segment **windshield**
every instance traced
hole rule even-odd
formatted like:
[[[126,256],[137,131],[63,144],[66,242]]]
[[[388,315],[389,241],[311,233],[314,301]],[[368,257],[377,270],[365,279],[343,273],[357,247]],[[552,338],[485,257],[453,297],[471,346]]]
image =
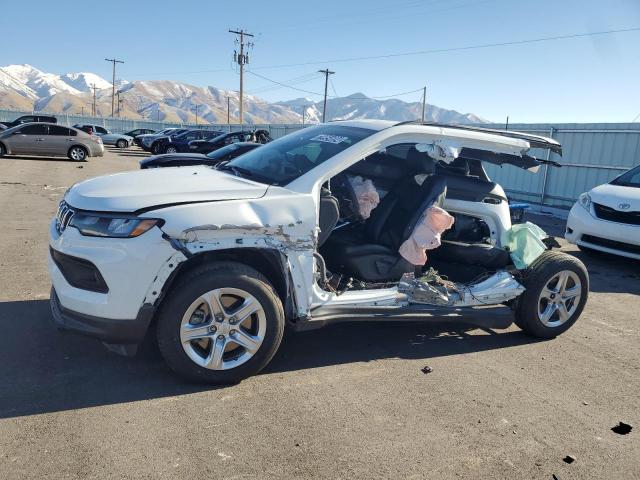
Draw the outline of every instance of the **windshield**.
[[[369,129],[336,125],[320,125],[300,130],[244,154],[221,167],[241,172],[246,172],[250,176],[254,175],[277,185],[286,185],[337,154],[376,132]]]
[[[220,159],[224,158],[229,154],[233,152],[239,148],[238,144],[232,144],[227,146],[226,146],[208,153],[206,156],[211,159]]]
[[[623,174],[612,181],[611,180],[611,184],[616,185],[632,187],[640,188],[640,165]]]

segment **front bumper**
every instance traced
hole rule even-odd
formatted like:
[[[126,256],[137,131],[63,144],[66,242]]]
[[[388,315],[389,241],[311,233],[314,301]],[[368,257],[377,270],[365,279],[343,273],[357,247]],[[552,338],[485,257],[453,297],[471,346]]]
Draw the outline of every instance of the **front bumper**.
[[[176,252],[163,237],[162,231],[156,227],[138,237],[122,239],[83,236],[75,227],[68,227],[59,235],[53,219],[50,225],[50,248],[64,254],[91,262],[101,274],[108,288],[105,293],[75,287],[69,283],[49,253],[48,258],[49,273],[56,295],[63,312],[68,311],[81,316],[103,319],[121,323],[126,330],[127,322],[137,318],[144,304],[154,302],[146,300],[151,286],[166,262]]]
[[[571,243],[591,249],[613,254],[635,259],[640,259],[640,253],[635,249],[640,249],[640,226],[618,223],[600,219],[576,202],[569,213],[565,235],[565,239]]]
[[[99,339],[109,344],[138,344],[144,339],[146,332],[155,312],[155,308],[151,305],[143,305],[134,319],[121,319],[117,320],[89,315],[69,310],[61,305],[56,290],[52,286],[50,300],[50,305],[54,323],[60,328]]]

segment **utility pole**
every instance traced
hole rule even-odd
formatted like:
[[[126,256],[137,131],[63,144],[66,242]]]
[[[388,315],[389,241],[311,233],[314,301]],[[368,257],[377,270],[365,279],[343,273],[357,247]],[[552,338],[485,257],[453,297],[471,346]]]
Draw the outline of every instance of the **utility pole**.
[[[197,104],[194,106],[195,114],[195,121],[196,127],[198,124],[198,110],[199,104]]]
[[[243,81],[244,65],[249,63],[249,56],[244,51],[245,46],[244,39],[245,36],[254,37],[254,35],[249,33],[242,29],[240,30],[229,30],[229,32],[240,36],[239,45],[240,43],[240,52],[234,51],[234,61],[238,63],[240,67],[240,80],[239,103],[239,123],[243,125]],[[250,48],[253,47],[253,43],[249,42],[246,46]],[[239,42],[237,38],[235,42]]]
[[[421,114],[422,122],[426,121],[425,120],[426,106],[426,85],[423,89],[422,109],[422,116]]]
[[[230,96],[227,96],[227,124],[230,125]]]
[[[91,87],[93,91],[93,98],[92,111],[92,115],[93,117],[97,116],[96,103],[96,90],[97,88],[95,84],[92,84]]]
[[[305,115],[307,106],[306,105],[302,105],[302,125],[306,124],[305,123]]]
[[[84,116],[84,106],[81,106],[81,115]]]
[[[323,69],[325,70],[320,70],[317,72],[326,74],[325,75],[325,80],[324,97],[323,108],[322,121],[324,124],[325,120],[326,114],[327,99],[327,95],[328,81],[329,75],[334,74],[335,72],[328,69]]]
[[[112,105],[111,113],[111,117],[113,117],[115,108],[114,109],[115,94],[115,90],[116,68],[116,63],[119,63],[124,64],[124,61],[113,58],[114,59],[105,59],[105,61],[107,61],[112,62],[113,66],[112,75],[112,98],[111,107]]]
[[[120,101],[121,103],[120,96],[120,91],[119,89],[116,93],[117,97],[117,116],[119,119],[120,115]]]
[[[509,126],[509,116],[507,116],[506,119],[505,130],[508,130]]]

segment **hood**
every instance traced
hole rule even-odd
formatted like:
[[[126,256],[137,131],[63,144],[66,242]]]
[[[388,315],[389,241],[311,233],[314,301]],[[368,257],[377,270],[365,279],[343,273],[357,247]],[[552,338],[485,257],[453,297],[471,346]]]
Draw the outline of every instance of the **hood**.
[[[261,198],[266,192],[268,185],[242,178],[204,166],[193,167],[173,167],[126,172],[98,177],[76,184],[70,188],[65,197],[66,202],[77,209],[104,212],[131,212],[166,205],[213,201],[248,199]]]
[[[608,184],[603,184],[592,189],[589,194],[593,202],[621,211],[631,212],[636,211],[640,211],[640,188],[616,185]],[[620,206],[625,204],[630,206],[624,208]]]

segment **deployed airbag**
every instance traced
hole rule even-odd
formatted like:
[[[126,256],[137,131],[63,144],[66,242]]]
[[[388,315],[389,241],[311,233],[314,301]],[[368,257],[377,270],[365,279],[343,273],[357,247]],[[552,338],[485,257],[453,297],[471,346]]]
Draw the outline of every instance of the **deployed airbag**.
[[[359,213],[362,219],[366,219],[370,217],[372,210],[376,208],[380,202],[380,197],[372,181],[366,178],[366,180],[359,176],[351,177],[350,175],[349,180],[355,194],[357,200]]]
[[[548,247],[541,241],[548,236],[539,226],[529,222],[519,224],[515,224],[508,230],[504,232],[501,238],[501,243],[503,248],[509,251],[512,260],[517,269],[525,269],[539,257]]]
[[[450,229],[454,222],[454,217],[438,206],[430,206],[425,212],[414,228],[412,233],[409,238],[402,243],[399,249],[400,255],[406,260],[412,264],[418,266],[425,265],[427,259],[426,250],[434,249],[440,246],[441,242],[441,235],[445,230]]]

